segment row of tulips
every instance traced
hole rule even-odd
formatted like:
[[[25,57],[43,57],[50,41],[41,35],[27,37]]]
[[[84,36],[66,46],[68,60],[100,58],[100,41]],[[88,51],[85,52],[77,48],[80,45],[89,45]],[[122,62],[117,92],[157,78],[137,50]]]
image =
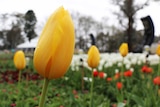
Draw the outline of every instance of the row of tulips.
[[[159,92],[157,91],[156,90],[156,88],[154,89],[155,86],[158,86],[159,82],[159,77],[156,76],[158,67],[155,67],[154,69],[148,65],[143,65],[145,66],[139,65],[135,66],[135,65],[130,69],[124,68],[124,70],[123,75],[121,71],[120,71],[122,66],[116,66],[112,69],[105,68],[101,69],[101,71],[94,69],[93,70],[94,84],[96,85],[93,85],[93,98],[99,96],[95,95],[95,91],[97,93],[102,92],[100,93],[104,93],[104,98],[109,95],[111,94],[108,90],[108,89],[113,88],[116,88],[111,90],[113,91],[112,96],[108,101],[112,101],[111,102],[107,102],[107,104],[104,102],[101,103],[105,105],[105,106],[108,105],[108,104],[113,106],[118,105],[126,105],[130,106],[135,104],[135,99],[140,98],[144,99],[142,98],[144,97],[139,96],[129,95],[133,98],[127,99],[126,94],[127,92],[127,96],[129,91],[128,91],[132,85],[136,85],[138,88],[140,84],[141,85],[143,86],[142,83],[147,83],[148,86],[146,88],[148,88],[148,91],[154,91],[152,90],[156,91],[155,93],[154,95],[156,96],[156,92]],[[68,73],[64,76],[69,78],[67,80],[72,78],[72,82],[74,82],[80,81],[80,78],[79,81],[72,76],[73,72],[72,70],[70,69]],[[78,99],[85,97],[85,95],[81,94],[78,91],[78,94],[75,94],[75,98]],[[84,89],[89,89],[90,83],[86,83],[86,80],[85,83]],[[139,105],[144,106],[146,104],[138,104],[141,103],[137,101],[135,105]],[[96,101],[94,99],[93,101],[93,105],[97,105]],[[74,87],[71,88],[75,89],[76,88],[75,87],[79,87],[81,86],[75,86],[78,84],[75,83],[75,85]],[[90,98],[90,93],[85,94]],[[92,70],[87,68],[87,72]],[[69,85],[70,85],[71,79],[70,82],[65,83]],[[122,95],[121,93],[122,89],[124,94]],[[75,73],[77,73],[77,75],[81,75],[77,72],[74,72]],[[123,77],[123,81],[121,81],[121,77]],[[92,76],[88,74],[87,76],[90,77]],[[116,96],[113,94],[117,93],[117,95]],[[150,104],[150,105],[154,103],[155,103],[155,101]],[[108,85],[106,90],[106,84]],[[99,91],[99,92],[97,92],[97,87]],[[117,104],[115,100],[117,100],[118,103]],[[137,84],[134,83],[136,80]],[[104,79],[105,81],[107,83],[104,83]],[[139,82],[139,81],[143,81],[144,82]],[[136,93],[132,93],[134,94],[136,95]],[[159,104],[158,102],[157,100],[157,104]],[[77,102],[77,104],[79,103],[81,102]],[[101,104],[99,101],[99,105]],[[92,47],[96,48],[95,46]],[[140,66],[137,68],[135,67]],[[138,78],[135,80],[133,79]],[[118,67],[119,69],[119,70],[117,69]],[[144,87],[141,88],[145,88],[145,86]],[[34,101],[37,102],[37,101],[38,100]],[[62,105],[64,104],[62,103],[61,103]],[[64,79],[63,77],[62,80]],[[13,105],[15,104],[14,102]],[[90,55],[92,55],[91,53]],[[115,70],[115,74],[114,72]],[[100,85],[100,89],[99,87]],[[21,87],[20,89],[22,89]],[[144,91],[143,93],[145,93]],[[149,105],[148,103],[147,105]],[[68,105],[67,107],[69,107]],[[80,69],[79,70],[80,72]],[[146,77],[148,78],[145,78]],[[92,82],[92,79],[91,80]],[[79,89],[77,88],[76,89]],[[113,97],[115,98],[112,98]],[[114,102],[116,103],[113,103]]]
[[[158,89],[155,88],[158,86],[157,72],[157,70],[158,66],[149,67],[149,68],[153,68],[151,73],[147,73],[142,71],[144,66],[140,65],[142,66],[136,66],[134,67],[134,71],[130,70],[125,70],[123,75],[120,71],[118,72],[113,75],[108,73],[115,71],[104,69],[101,71],[93,69],[97,72],[98,76],[94,76],[93,97],[93,101],[95,106],[105,105],[104,106],[104,107],[108,107],[114,105],[124,104],[125,101],[127,106],[150,106],[154,105],[154,107],[159,107],[155,105],[157,104],[156,103],[160,102],[158,98],[159,98],[158,93]],[[79,71],[72,71],[70,68],[69,70],[63,78],[54,80],[55,81],[50,81],[49,87],[48,88],[48,92],[46,100],[46,106],[49,107],[59,107],[62,105],[65,107],[79,107],[79,105],[84,106],[89,106],[90,92],[90,86],[91,82],[86,79],[84,83],[83,91],[81,91],[82,87],[81,86],[81,72]],[[29,81],[29,83],[27,87],[26,82],[23,78],[21,81],[21,92],[20,97],[21,101],[17,101],[18,94],[16,92],[18,91],[17,87],[14,87],[18,84],[1,84],[0,97],[1,101],[2,101],[0,104],[4,104],[3,102],[6,102],[6,107],[8,103],[12,104],[12,99],[13,101],[14,99],[13,103],[18,105],[21,103],[19,102],[25,103],[25,107],[31,107],[29,106],[35,107],[38,106],[38,102],[40,98],[40,94],[41,92],[40,88],[42,88],[42,80],[33,81]],[[90,77],[91,77],[91,73],[89,69],[84,68],[85,76]],[[157,100],[150,102],[146,103],[148,99],[157,99]],[[115,66],[113,66],[113,69],[114,69],[118,68]],[[125,94],[121,95],[121,90]],[[131,72],[127,74],[126,76],[125,72]],[[121,80],[122,75],[123,77],[123,81],[121,81]],[[6,96],[7,94],[8,98],[6,99],[5,100]],[[141,99],[137,102],[136,99]],[[2,91],[7,91],[2,93],[1,94]],[[70,106],[70,102],[71,104],[73,106]],[[132,76],[131,74],[132,71]],[[10,93],[13,92],[12,94]],[[71,97],[73,96],[74,98]]]

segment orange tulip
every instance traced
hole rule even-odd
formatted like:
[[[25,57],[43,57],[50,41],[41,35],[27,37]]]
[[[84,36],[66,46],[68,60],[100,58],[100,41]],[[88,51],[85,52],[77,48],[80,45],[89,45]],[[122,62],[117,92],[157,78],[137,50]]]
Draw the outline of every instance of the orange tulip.
[[[92,68],[96,68],[99,64],[100,60],[100,54],[98,48],[94,45],[92,46],[91,46],[88,52],[88,57],[87,61],[88,65]]]
[[[61,6],[51,15],[46,24],[39,39],[37,46],[34,53],[34,65],[38,73],[44,77],[50,79],[54,79],[62,77],[66,72],[70,65],[74,51],[75,41],[74,31],[74,27],[72,19],[68,11],[63,8],[63,6]]]
[[[160,43],[157,47],[156,52],[157,55],[160,56]]]
[[[119,49],[120,54],[124,57],[128,54],[128,44],[126,43],[122,43]]]
[[[20,70],[24,69],[26,65],[26,61],[24,52],[20,50],[18,51],[14,54],[14,58],[13,59],[15,67],[19,70]]]

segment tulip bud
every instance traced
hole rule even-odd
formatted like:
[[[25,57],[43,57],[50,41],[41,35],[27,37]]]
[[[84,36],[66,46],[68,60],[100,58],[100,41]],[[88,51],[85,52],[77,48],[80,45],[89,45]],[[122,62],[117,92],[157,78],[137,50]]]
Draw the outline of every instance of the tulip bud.
[[[160,45],[158,45],[156,51],[156,53],[159,57],[160,55]]]
[[[26,61],[24,52],[20,50],[18,51],[14,54],[14,58],[13,59],[15,67],[19,70],[20,70],[24,69],[26,65]]]
[[[92,46],[91,46],[88,52],[88,57],[87,61],[88,65],[92,68],[96,68],[99,64],[100,58],[100,56],[98,48],[94,45]]]
[[[117,82],[116,85],[118,90],[122,89],[123,85],[121,82]]]
[[[62,77],[66,72],[70,65],[74,51],[75,40],[74,33],[74,27],[72,19],[68,11],[66,10],[61,6],[51,15],[46,24],[39,39],[37,46],[34,53],[34,65],[38,73],[44,77],[49,79],[53,79]]]
[[[124,57],[128,54],[128,44],[126,43],[122,43],[119,49],[121,55]]]

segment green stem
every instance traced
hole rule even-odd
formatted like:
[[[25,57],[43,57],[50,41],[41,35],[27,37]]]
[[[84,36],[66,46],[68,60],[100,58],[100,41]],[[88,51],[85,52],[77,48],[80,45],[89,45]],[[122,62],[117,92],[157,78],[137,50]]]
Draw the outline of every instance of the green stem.
[[[45,99],[46,95],[49,82],[49,79],[45,78],[44,77],[44,82],[43,86],[40,100],[39,105],[38,107],[44,107]]]
[[[160,76],[160,58],[159,56],[159,60],[158,69],[158,76]]]
[[[84,90],[84,78],[83,80],[84,76],[84,70],[83,65],[81,71],[82,69],[81,73],[82,71],[81,80],[81,89],[83,93]]]
[[[20,83],[21,79],[21,70],[19,70],[18,81],[18,85]]]
[[[18,79],[18,101],[17,101],[19,104],[21,93],[21,70],[19,70]]]
[[[93,107],[93,96],[92,98],[93,94],[93,89],[94,81],[93,72],[93,68],[92,70],[92,78],[90,90],[90,107]]]
[[[123,78],[124,68],[124,58],[123,56],[122,62],[121,73],[120,72],[121,76],[121,82],[123,82]]]
[[[120,72],[121,75],[120,76],[122,85],[124,80],[123,81],[124,78],[123,73],[124,75],[124,57],[123,57],[122,61],[121,74]],[[123,101],[123,89],[120,90],[121,97],[121,101]],[[127,82],[128,82],[128,81],[127,80]]]

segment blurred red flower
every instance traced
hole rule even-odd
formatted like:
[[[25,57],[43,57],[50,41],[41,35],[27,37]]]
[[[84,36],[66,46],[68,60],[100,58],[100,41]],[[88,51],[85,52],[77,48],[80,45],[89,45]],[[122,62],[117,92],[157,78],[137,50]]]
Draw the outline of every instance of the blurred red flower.
[[[102,72],[99,72],[98,76],[100,77],[98,78],[102,78],[102,79],[106,77],[106,73]]]
[[[150,73],[154,70],[152,68],[145,65],[141,68],[142,73],[143,72],[146,73]]]
[[[117,89],[120,89],[118,90],[122,89],[123,85],[121,82],[117,82],[116,87],[117,85]]]
[[[109,77],[106,79],[108,83],[109,82],[113,80],[111,79],[113,78]]]
[[[156,85],[159,85],[160,87],[160,76],[158,76],[153,79],[153,83]]]
[[[125,78],[126,77],[131,77],[133,72],[130,70],[126,71],[124,73]]]
[[[120,73],[119,72],[115,74],[114,79],[118,79],[120,77]]]
[[[79,93],[75,90],[72,90],[72,93],[75,95]]]
[[[97,70],[94,70],[93,72],[93,76],[96,77],[98,77],[99,73]]]
[[[16,105],[17,104],[13,103],[9,106],[14,107],[16,107]]]

